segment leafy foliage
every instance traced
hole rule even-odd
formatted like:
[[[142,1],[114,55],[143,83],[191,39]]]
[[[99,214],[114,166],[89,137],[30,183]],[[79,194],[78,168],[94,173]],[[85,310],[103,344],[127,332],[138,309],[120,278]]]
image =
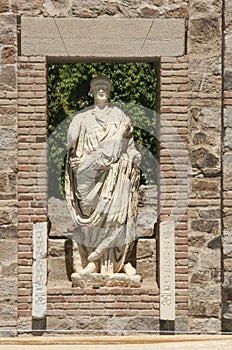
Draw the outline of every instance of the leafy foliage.
[[[155,166],[154,158],[156,154],[155,122],[155,110],[156,100],[155,96],[156,78],[156,72],[153,64],[144,62],[134,62],[132,63],[88,63],[66,64],[50,64],[48,68],[48,104],[49,126],[49,189],[50,195],[58,195],[57,189],[61,189],[60,183],[62,182],[64,169],[61,167],[64,163],[65,153],[66,135],[67,129],[71,119],[69,118],[76,112],[93,105],[93,99],[89,92],[90,81],[93,77],[101,74],[107,76],[111,79],[113,87],[110,99],[110,103],[119,103],[121,108],[124,109],[131,119],[134,126],[135,133],[134,137],[137,145],[142,154],[142,167],[141,182],[150,184],[155,182]]]

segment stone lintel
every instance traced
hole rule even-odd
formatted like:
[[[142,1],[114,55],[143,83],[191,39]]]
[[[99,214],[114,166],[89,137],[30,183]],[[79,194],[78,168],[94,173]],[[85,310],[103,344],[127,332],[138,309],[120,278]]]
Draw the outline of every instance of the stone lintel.
[[[62,58],[67,60],[74,59],[78,61],[84,60],[104,59],[121,59],[125,58],[148,59],[163,56],[180,56],[184,55],[185,49],[185,20],[173,18],[167,19],[162,19],[108,18],[89,19],[69,18],[39,18],[22,16],[21,27],[21,54],[25,56],[31,56],[44,55],[51,59]]]

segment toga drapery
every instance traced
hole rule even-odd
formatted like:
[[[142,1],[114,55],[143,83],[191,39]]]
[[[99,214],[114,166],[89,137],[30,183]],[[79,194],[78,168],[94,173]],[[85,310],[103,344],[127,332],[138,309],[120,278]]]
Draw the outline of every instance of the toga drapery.
[[[79,244],[84,260],[84,266],[88,264],[88,257],[91,252],[95,251],[98,257],[98,270],[101,271],[101,259],[107,251],[113,263],[113,272],[119,272],[122,268],[129,245],[135,238],[134,225],[137,212],[139,177],[139,166],[133,163],[133,159],[139,154],[135,147],[133,139],[133,129],[130,120],[122,110],[116,106],[107,105],[102,108],[97,105],[89,109],[75,115],[68,129],[67,142],[68,149],[67,153],[65,186],[66,200],[73,219],[77,227],[74,238]]]

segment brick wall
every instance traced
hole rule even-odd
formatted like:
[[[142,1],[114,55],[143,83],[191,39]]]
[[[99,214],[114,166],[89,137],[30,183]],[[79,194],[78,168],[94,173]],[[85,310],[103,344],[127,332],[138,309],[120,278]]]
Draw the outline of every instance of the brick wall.
[[[33,223],[47,221],[46,211],[47,203],[47,164],[46,150],[47,132],[47,100],[46,59],[43,57],[18,57],[18,301],[18,318],[19,322],[18,327],[22,325],[31,330],[31,309],[32,287],[32,237]]]
[[[67,330],[71,330],[75,333],[95,333],[104,334],[140,332],[148,333],[159,330],[159,292],[157,288],[104,288],[96,289],[88,288],[84,289],[78,288],[65,288],[49,287],[48,292],[47,331],[58,330],[65,334]]]
[[[189,164],[188,149],[188,108],[189,102],[188,79],[188,56],[177,58],[161,58],[160,71],[160,133],[159,137],[160,143],[160,173],[159,186],[160,200],[159,219],[161,222],[171,220],[175,221],[175,250],[176,272],[176,330],[184,331],[188,331],[188,324],[187,320],[188,312],[188,240],[187,219],[188,197],[189,186],[188,175]]]

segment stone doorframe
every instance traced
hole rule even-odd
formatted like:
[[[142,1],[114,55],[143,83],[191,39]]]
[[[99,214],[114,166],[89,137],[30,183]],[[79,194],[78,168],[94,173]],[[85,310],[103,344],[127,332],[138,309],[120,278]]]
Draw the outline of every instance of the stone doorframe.
[[[25,17],[21,18],[20,50],[18,60],[18,153],[19,171],[18,175],[19,225],[19,261],[18,308],[19,324],[21,318],[31,318],[32,314],[40,320],[46,315],[46,245],[46,229],[44,225],[40,227],[38,223],[47,221],[47,158],[44,152],[47,142],[47,62],[84,62],[155,61],[160,60],[159,103],[160,114],[159,127],[160,147],[159,151],[160,165],[159,194],[159,223],[160,233],[165,239],[160,241],[165,256],[161,262],[164,280],[161,284],[160,306],[161,318],[165,320],[187,320],[188,310],[188,284],[187,217],[186,213],[188,185],[186,177],[188,155],[186,146],[188,129],[188,58],[185,54],[185,19],[128,19],[116,18],[104,19],[50,18]],[[32,252],[32,232],[41,237],[35,244],[40,245],[40,253]],[[34,287],[33,306],[32,308],[32,281]],[[37,280],[32,270],[32,263],[37,275]],[[167,236],[171,229],[173,239]],[[38,183],[38,171],[40,175]]]

